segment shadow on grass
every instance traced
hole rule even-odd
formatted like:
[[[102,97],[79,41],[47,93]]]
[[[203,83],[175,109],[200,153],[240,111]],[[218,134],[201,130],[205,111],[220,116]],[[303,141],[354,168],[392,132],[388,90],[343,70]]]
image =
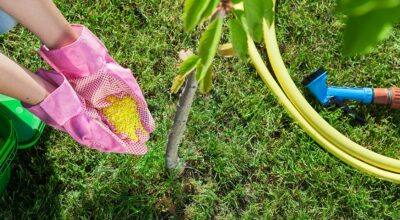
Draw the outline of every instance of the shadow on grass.
[[[49,138],[49,128],[47,128],[36,147],[25,150],[19,150],[14,161],[11,178],[5,193],[0,198],[0,213],[6,218],[20,219],[30,217],[38,218],[45,217],[56,216],[59,211],[59,188],[60,182],[54,174],[52,163],[47,157],[47,149],[43,148],[44,144],[43,141]]]
[[[392,119],[391,121],[396,124],[400,121],[400,111],[395,109],[390,109],[390,107],[386,106],[373,106],[370,111],[371,116],[375,118],[377,121],[381,121],[388,118],[389,115]],[[396,127],[397,129],[397,126]]]

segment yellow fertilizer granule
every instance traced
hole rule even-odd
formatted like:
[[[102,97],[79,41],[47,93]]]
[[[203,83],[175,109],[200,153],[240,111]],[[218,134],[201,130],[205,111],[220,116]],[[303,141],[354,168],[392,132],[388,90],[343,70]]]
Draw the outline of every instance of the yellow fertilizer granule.
[[[132,98],[127,96],[122,98],[120,98],[113,96],[109,96],[106,101],[110,103],[110,106],[102,109],[103,114],[114,127],[117,134],[124,134],[128,136],[132,140],[136,142],[140,140],[137,134],[138,131],[145,133],[146,132],[142,125],[136,102]]]

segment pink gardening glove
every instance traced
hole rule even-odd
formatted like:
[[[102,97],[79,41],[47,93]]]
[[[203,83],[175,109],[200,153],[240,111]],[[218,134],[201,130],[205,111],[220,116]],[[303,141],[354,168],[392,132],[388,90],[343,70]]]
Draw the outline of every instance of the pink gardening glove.
[[[94,110],[89,107],[85,106],[85,103],[73,89],[64,76],[56,72],[48,72],[43,70],[39,70],[38,75],[57,88],[44,100],[40,104],[33,106],[25,104],[25,107],[47,124],[57,129],[67,133],[78,142],[83,145],[85,145],[103,152],[126,152],[125,145],[116,135],[114,135],[106,124],[90,116],[89,113]],[[143,149],[143,153],[145,153],[145,149]]]
[[[73,25],[74,30],[78,33],[79,37],[77,41],[60,49],[50,50],[43,45],[39,52],[43,59],[53,67],[57,71],[64,75],[74,89],[84,100],[89,109],[88,114],[99,121],[105,122],[113,133],[125,144],[125,149],[122,153],[144,154],[147,150],[145,143],[154,129],[154,121],[148,109],[146,102],[139,86],[131,71],[122,67],[112,59],[103,43],[85,27],[80,25]]]

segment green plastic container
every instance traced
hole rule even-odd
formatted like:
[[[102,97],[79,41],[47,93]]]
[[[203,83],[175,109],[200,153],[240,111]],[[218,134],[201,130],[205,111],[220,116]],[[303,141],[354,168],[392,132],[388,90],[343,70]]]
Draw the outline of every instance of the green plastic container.
[[[5,189],[9,181],[11,174],[11,165],[16,153],[17,147],[17,139],[14,127],[12,121],[6,116],[7,114],[2,107],[0,109],[0,165],[0,193],[4,192]]]
[[[32,146],[37,142],[41,135],[43,131],[45,126],[43,122],[30,112],[23,107],[20,101],[11,98],[0,94],[0,106],[6,111],[6,115],[11,119],[14,128],[16,132],[18,143],[18,149],[24,149],[28,148]]]
[[[35,116],[23,107],[20,101],[11,98],[0,94],[0,194],[5,190],[10,178],[11,174],[12,162],[16,154],[17,149],[26,149],[36,144],[44,129],[45,125]]]

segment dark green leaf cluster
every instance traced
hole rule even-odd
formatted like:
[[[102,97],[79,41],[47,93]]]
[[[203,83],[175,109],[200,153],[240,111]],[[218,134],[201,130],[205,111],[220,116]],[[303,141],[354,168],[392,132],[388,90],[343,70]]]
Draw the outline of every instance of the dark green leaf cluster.
[[[200,92],[206,93],[211,90],[212,78],[212,73],[211,68],[212,62],[217,52],[222,33],[224,13],[216,9],[221,4],[221,0],[186,0],[185,2],[183,19],[184,21],[184,26],[186,31],[191,31],[196,28],[199,24],[211,17],[211,21],[202,35],[199,44],[197,52],[198,54],[198,62],[195,63],[191,62],[196,66],[192,66],[196,71],[196,78],[200,84]]]
[[[392,28],[395,23],[400,21],[400,0],[341,0],[339,4],[339,10],[347,15],[345,32],[344,33],[344,52],[349,55],[368,52],[379,43],[378,42],[388,37]]]
[[[230,39],[236,54],[242,59],[246,59],[247,51],[247,37],[249,36],[259,42],[262,38],[262,27],[265,20],[270,26],[274,20],[273,4],[272,0],[185,0],[183,19],[184,21],[184,27],[186,31],[192,31],[201,23],[209,19],[211,20],[202,35],[199,44],[197,51],[199,61],[190,63],[197,66],[190,66],[196,69],[196,78],[200,83],[200,91],[207,92],[211,89],[212,77],[212,63],[218,50],[222,34],[223,24],[226,13],[232,11],[234,15],[228,22],[230,33]],[[233,10],[232,5],[243,3],[244,10]],[[176,85],[182,85],[183,77],[179,77],[179,83],[175,83],[174,91],[178,91]]]

